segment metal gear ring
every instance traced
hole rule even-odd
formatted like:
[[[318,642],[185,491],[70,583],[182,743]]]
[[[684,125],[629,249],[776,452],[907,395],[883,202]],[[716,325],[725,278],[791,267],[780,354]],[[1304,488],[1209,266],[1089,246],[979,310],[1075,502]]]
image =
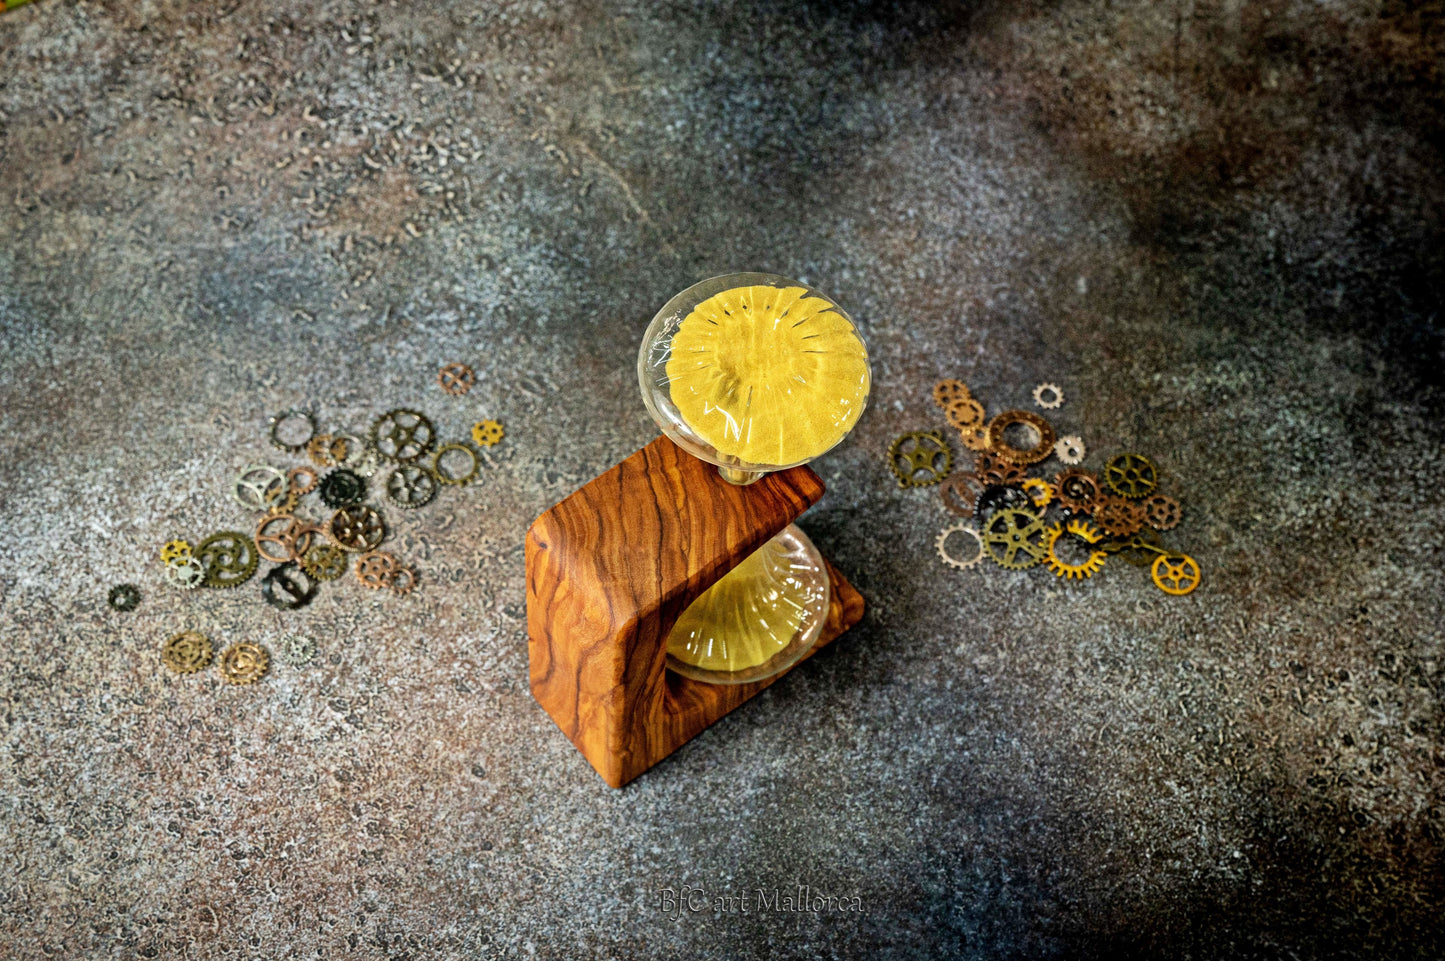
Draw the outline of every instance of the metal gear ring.
[[[373,590],[391,587],[395,574],[401,567],[399,560],[393,555],[387,552],[373,551],[362,556],[358,561],[356,572],[357,578],[363,586]]]
[[[1044,383],[1036,386],[1032,394],[1035,404],[1043,409],[1051,410],[1060,408],[1064,401],[1063,391],[1057,385],[1050,383]]]
[[[242,685],[251,684],[265,675],[269,666],[269,658],[265,650],[259,645],[249,642],[237,642],[229,647],[221,654],[220,671],[223,680],[230,684]]]
[[[246,510],[255,511],[264,511],[272,504],[285,496],[288,484],[285,474],[277,468],[262,464],[252,464],[246,466],[236,477],[232,484],[231,495],[234,501]]]
[[[278,659],[287,664],[294,666],[304,665],[313,659],[317,651],[317,646],[314,640],[308,637],[293,634],[283,637],[278,644]]]
[[[976,502],[988,486],[977,473],[958,473],[950,476],[940,487],[940,495],[945,507],[950,513],[963,518],[973,517]]]
[[[435,441],[435,431],[430,421],[420,412],[407,409],[395,409],[384,414],[375,421],[370,430],[369,445],[382,459],[396,463],[409,463],[417,460],[432,449]]]
[[[921,487],[938,483],[948,476],[952,467],[952,452],[938,431],[923,432],[917,431],[903,434],[894,440],[888,449],[888,461],[890,469],[898,479],[900,487]]]
[[[1060,505],[1071,512],[1086,514],[1092,512],[1102,493],[1096,477],[1089,471],[1075,467],[1063,471],[1056,477],[1054,487]]]
[[[942,561],[946,564],[960,570],[972,568],[982,560],[985,554],[985,549],[983,541],[978,532],[968,524],[956,523],[943,529],[936,539],[936,549]],[[977,550],[972,558],[965,560],[960,560],[947,552],[946,543],[950,536],[959,533],[964,533],[973,538],[977,545]]]
[[[387,478],[385,488],[387,499],[396,506],[405,509],[415,509],[424,506],[433,500],[438,490],[438,480],[429,469],[423,466],[411,464],[396,467]]]
[[[1014,570],[1021,570],[1037,565],[1044,558],[1043,523],[1038,516],[1025,510],[1005,508],[1000,510],[986,521],[981,535],[985,548],[991,559],[1003,567]]]
[[[483,447],[494,446],[502,440],[504,435],[504,429],[502,424],[495,420],[485,420],[474,424],[471,430],[471,435],[474,442]]]
[[[366,495],[366,482],[354,472],[342,468],[338,468],[328,473],[321,481],[319,487],[319,495],[323,503],[330,508],[338,509],[359,503]]]
[[[475,375],[473,369],[464,364],[453,362],[442,366],[439,370],[437,379],[440,387],[447,393],[454,396],[462,396],[468,393],[475,383]]]
[[[1114,539],[1130,537],[1137,533],[1143,525],[1145,518],[1143,507],[1123,499],[1106,495],[1096,503],[1092,513],[1094,520],[1105,533]]]
[[[223,531],[206,538],[197,547],[194,557],[201,565],[204,571],[203,585],[212,588],[234,588],[247,581],[256,571],[259,561],[259,555],[254,543],[249,536],[239,532]]]
[[[1109,460],[1106,465],[1103,478],[1106,485],[1119,496],[1131,499],[1143,498],[1154,492],[1158,484],[1158,471],[1153,463],[1141,455],[1129,452],[1120,454]]]
[[[947,408],[949,404],[957,400],[971,397],[971,392],[965,384],[957,380],[951,379],[945,379],[937,383],[933,388],[932,395],[935,403],[941,408]]]
[[[208,666],[213,656],[213,648],[209,639],[198,631],[188,630],[175,635],[168,639],[163,646],[161,655],[163,664],[172,671],[183,674],[194,673]]]
[[[1074,466],[1082,463],[1086,454],[1086,448],[1081,438],[1076,435],[1067,435],[1058,439],[1054,446],[1054,452],[1061,462],[1069,466]]]
[[[317,591],[317,582],[308,576],[295,562],[288,561],[273,568],[263,577],[261,586],[263,598],[269,605],[281,610],[295,610],[308,604],[314,597]]]
[[[476,450],[464,443],[448,443],[438,448],[432,459],[431,471],[442,484],[461,486],[469,484],[479,476],[481,465],[481,460]],[[464,454],[469,460],[467,469],[460,473],[453,473],[444,468],[443,461],[449,455],[453,455],[453,460],[457,454]]]
[[[331,544],[314,544],[303,554],[300,564],[307,575],[319,581],[335,580],[344,574],[349,563],[348,554],[340,548]]]
[[[1001,413],[990,420],[987,427],[988,447],[1005,460],[1018,465],[1029,465],[1045,459],[1052,451],[1056,438],[1054,430],[1045,419],[1029,411],[1014,410]],[[1038,439],[1033,446],[1025,448],[1015,447],[1007,441],[1006,434],[1009,428],[1021,425],[1034,432]]]
[[[188,541],[181,539],[174,539],[163,545],[160,554],[160,559],[165,565],[179,558],[187,558],[192,556],[192,548]]]
[[[362,553],[375,549],[385,539],[386,529],[382,516],[373,508],[359,504],[342,508],[335,513],[329,523],[329,535],[335,544],[348,551]]]
[[[317,425],[313,414],[310,410],[293,408],[274,415],[270,420],[270,441],[276,449],[289,453],[300,453],[316,433]],[[299,432],[287,429],[296,425],[300,420],[305,422],[305,437],[299,437]]]
[[[944,408],[947,419],[952,426],[961,431],[973,430],[983,425],[985,418],[985,412],[983,406],[977,401],[969,396],[952,401]]]
[[[1160,554],[1154,561],[1151,567],[1151,577],[1157,587],[1163,592],[1176,596],[1187,595],[1197,587],[1202,578],[1201,570],[1195,559],[1183,554]]]
[[[107,602],[112,609],[122,612],[128,612],[134,610],[140,602],[140,593],[138,588],[131,584],[120,584],[111,588],[107,597]]]
[[[172,582],[185,589],[195,589],[201,586],[205,579],[205,570],[200,561],[191,555],[174,559],[167,564],[166,571],[167,576]]]
[[[1056,576],[1068,579],[1085,579],[1091,577],[1103,567],[1108,555],[1101,550],[1090,550],[1086,559],[1077,563],[1068,562],[1059,557],[1057,550],[1058,542],[1065,532],[1065,525],[1057,524],[1047,532],[1044,543],[1046,551],[1045,563]],[[1088,525],[1078,521],[1070,521],[1068,530],[1076,541],[1091,545],[1096,544],[1100,539],[1100,534]],[[1077,523],[1085,533],[1077,533],[1075,527]]]
[[[1163,531],[1171,530],[1177,526],[1182,518],[1182,509],[1178,501],[1165,495],[1155,494],[1150,496],[1143,501],[1147,523],[1156,530]]]

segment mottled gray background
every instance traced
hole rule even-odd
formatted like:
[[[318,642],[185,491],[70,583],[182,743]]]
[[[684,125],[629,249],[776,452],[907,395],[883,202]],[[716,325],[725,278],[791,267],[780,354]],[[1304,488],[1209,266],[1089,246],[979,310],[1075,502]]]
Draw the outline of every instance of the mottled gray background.
[[[0,16],[0,706],[0,933],[7,958],[511,957],[1439,958],[1445,949],[1442,708],[1442,248],[1445,26],[1441,3],[1187,0],[855,4],[41,2]],[[656,435],[635,389],[634,354],[645,322],[670,295],[707,274],[767,269],[815,281],[856,314],[875,358],[874,403],[851,439],[816,465],[831,490],[803,525],[868,597],[869,616],[849,635],[623,792],[609,791],[528,695],[521,538],[538,512]],[[959,375],[991,409],[1023,405],[1042,379],[1066,390],[1057,425],[1088,440],[1091,466],[1125,446],[1157,458],[1188,514],[1169,542],[1201,559],[1208,579],[1192,597],[1167,599],[1137,570],[1116,564],[1079,586],[1036,572],[945,569],[932,552],[945,516],[932,490],[899,491],[881,457],[899,431],[942,426],[928,389]],[[164,540],[255,523],[224,496],[229,475],[253,459],[291,465],[262,436],[270,412],[311,403],[327,428],[361,430],[384,408],[419,406],[452,438],[485,415],[508,426],[480,484],[394,522],[392,544],[423,576],[411,597],[376,596],[348,577],[292,616],[262,606],[258,587],[184,594],[167,586],[154,554]],[[162,669],[159,644],[188,623],[227,643],[305,630],[322,656],[244,689]],[[861,900],[866,914],[663,916],[658,892],[686,885],[733,896],[798,884]],[[474,364],[480,383],[464,400],[440,394],[434,370],[450,359]],[[109,612],[105,590],[126,580],[145,591],[136,613]]]

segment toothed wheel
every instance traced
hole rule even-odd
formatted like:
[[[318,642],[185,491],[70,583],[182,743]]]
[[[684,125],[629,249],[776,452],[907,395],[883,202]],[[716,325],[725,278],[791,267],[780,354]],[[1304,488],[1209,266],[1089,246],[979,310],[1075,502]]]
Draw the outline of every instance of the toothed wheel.
[[[1082,439],[1075,435],[1067,435],[1058,439],[1054,446],[1054,453],[1064,465],[1073,466],[1081,464],[1086,455],[1086,448]]]
[[[948,476],[952,467],[952,452],[938,431],[926,432],[915,431],[904,434],[894,440],[888,451],[888,461],[890,469],[898,479],[900,487],[920,487],[938,483]]]
[[[939,382],[934,386],[932,394],[935,403],[942,408],[946,408],[955,401],[971,397],[971,392],[965,384],[957,380],[947,379]]]
[[[1158,470],[1152,462],[1141,455],[1133,453],[1122,453],[1111,459],[1106,465],[1103,478],[1110,490],[1122,497],[1133,500],[1145,497],[1153,493],[1158,486]]]
[[[984,543],[978,532],[966,524],[958,523],[945,528],[941,531],[936,540],[936,549],[942,561],[949,566],[962,570],[974,567],[983,559],[985,552]],[[977,548],[973,556],[969,559],[961,560],[951,555],[948,551],[946,546],[948,538],[952,535],[961,533],[968,535],[976,542]]]
[[[1091,577],[1104,566],[1107,556],[1102,550],[1090,549],[1085,560],[1075,563],[1066,561],[1058,555],[1058,545],[1066,530],[1065,525],[1057,524],[1047,532],[1045,540],[1045,563],[1056,576],[1068,579],[1085,579]],[[1101,539],[1101,535],[1089,525],[1072,520],[1066,528],[1075,543],[1094,545]]]
[[[1064,401],[1064,396],[1061,388],[1051,383],[1037,385],[1033,392],[1034,401],[1040,408],[1051,410],[1061,407]]]
[[[989,557],[1003,567],[1013,570],[1022,570],[1039,564],[1045,555],[1043,522],[1039,517],[1025,510],[1004,508],[988,519],[982,533],[982,539]]]

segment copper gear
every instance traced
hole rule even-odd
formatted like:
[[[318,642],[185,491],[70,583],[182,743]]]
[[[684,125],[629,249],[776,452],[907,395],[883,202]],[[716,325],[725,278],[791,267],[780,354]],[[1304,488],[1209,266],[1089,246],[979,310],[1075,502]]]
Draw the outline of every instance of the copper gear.
[[[950,424],[961,431],[973,430],[983,425],[985,418],[985,412],[983,406],[976,400],[971,397],[964,397],[951,402],[944,408],[946,417]]]
[[[1106,495],[1096,503],[1092,513],[1094,519],[1101,529],[1112,538],[1117,539],[1131,537],[1138,532],[1143,525],[1145,519],[1143,507],[1123,499]]]
[[[936,539],[936,549],[942,561],[949,566],[962,570],[974,567],[982,560],[985,554],[985,549],[983,541],[977,531],[969,525],[961,523],[956,523],[943,529]],[[960,560],[949,554],[946,548],[946,543],[949,536],[957,533],[964,533],[972,537],[977,544],[977,552],[970,560]]]
[[[1025,468],[1008,462],[990,452],[979,452],[975,461],[975,472],[990,486],[1016,486],[1021,484],[1027,476]]]
[[[391,587],[396,573],[401,567],[399,560],[392,554],[380,551],[373,551],[361,556],[356,567],[356,577],[364,587],[374,590]]]
[[[1054,488],[1059,504],[1073,513],[1090,513],[1101,496],[1100,486],[1095,476],[1087,470],[1075,467],[1061,472],[1055,479]]]
[[[971,393],[968,387],[960,381],[951,379],[945,379],[937,383],[934,387],[932,393],[935,404],[942,408],[946,408],[954,401],[971,397]]]
[[[1045,419],[1029,411],[1013,410],[1000,413],[989,421],[987,431],[989,448],[1007,461],[1022,466],[1036,463],[1048,457],[1052,451],[1056,436],[1053,428]],[[1032,447],[1024,449],[1014,447],[1005,440],[1005,433],[1009,427],[1021,424],[1031,428],[1038,436],[1038,442]]]
[[[1060,408],[1065,400],[1061,388],[1052,383],[1043,383],[1036,386],[1032,394],[1035,404],[1043,409],[1051,410]]]
[[[988,485],[977,473],[958,473],[951,476],[940,485],[940,495],[945,507],[950,513],[963,518],[969,518],[973,516],[977,501]]]
[[[1162,554],[1154,560],[1151,569],[1151,577],[1157,587],[1163,592],[1176,596],[1188,595],[1197,587],[1203,577],[1198,564],[1193,558],[1183,554]]]
[[[394,573],[389,587],[394,594],[401,596],[409,594],[415,588],[417,581],[417,575],[414,568],[407,566],[399,566]]]
[[[220,671],[223,680],[230,684],[241,685],[251,684],[265,675],[269,666],[269,657],[264,648],[252,642],[237,642],[229,647],[221,654]]]
[[[310,466],[300,465],[287,471],[286,476],[288,488],[288,495],[302,496],[315,489],[320,479],[318,472]]]
[[[462,396],[468,393],[475,383],[475,373],[468,365],[455,362],[446,364],[439,369],[437,378],[439,386],[447,393],[456,396]]]
[[[1091,577],[1104,566],[1107,556],[1102,550],[1091,550],[1087,559],[1077,564],[1068,563],[1059,558],[1056,549],[1057,542],[1065,532],[1065,525],[1058,523],[1045,534],[1045,563],[1056,576],[1068,579],[1085,579]],[[1090,545],[1095,544],[1101,539],[1101,535],[1089,525],[1080,521],[1069,521],[1068,532],[1078,539]],[[1079,525],[1079,531],[1074,526]]]
[[[1145,510],[1147,523],[1156,530],[1163,531],[1171,530],[1177,526],[1182,518],[1182,510],[1178,501],[1165,495],[1155,494],[1145,499],[1142,503]]]

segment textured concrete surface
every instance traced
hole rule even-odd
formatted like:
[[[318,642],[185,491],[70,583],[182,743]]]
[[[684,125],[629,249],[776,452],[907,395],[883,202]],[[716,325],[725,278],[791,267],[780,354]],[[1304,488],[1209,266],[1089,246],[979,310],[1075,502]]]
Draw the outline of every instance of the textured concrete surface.
[[[0,16],[0,706],[0,933],[6,958],[855,957],[1439,958],[1445,949],[1442,789],[1442,241],[1442,12],[1440,3],[1171,0],[855,4],[202,3],[46,0]],[[875,355],[875,401],[852,439],[817,465],[831,491],[803,525],[869,598],[865,624],[625,791],[607,790],[527,694],[521,537],[536,513],[654,436],[632,373],[642,326],[666,297],[705,275],[750,267],[808,278],[852,308]],[[926,392],[941,375],[962,376],[991,407],[1022,405],[1035,382],[1057,380],[1070,397],[1055,422],[1088,440],[1091,465],[1126,445],[1157,458],[1188,514],[1170,541],[1201,559],[1208,580],[1192,597],[1168,599],[1123,565],[1079,586],[1036,572],[949,571],[931,553],[945,516],[932,491],[899,491],[880,456],[895,433],[941,425]],[[294,616],[262,606],[257,587],[184,595],[167,587],[153,555],[163,540],[251,523],[223,494],[230,473],[253,459],[284,463],[262,437],[269,413],[313,403],[327,428],[359,430],[386,407],[419,406],[453,437],[482,415],[508,424],[482,483],[394,521],[393,548],[421,567],[421,589],[399,600],[342,581]],[[161,669],[158,644],[185,623],[225,643],[303,629],[321,642],[320,659],[243,690]],[[759,912],[755,893],[796,887],[859,901],[862,911]],[[481,383],[461,401],[440,394],[433,374],[448,359],[476,365]],[[103,598],[119,580],[142,585],[142,607],[122,617]],[[666,912],[665,891],[691,885],[699,911]]]

